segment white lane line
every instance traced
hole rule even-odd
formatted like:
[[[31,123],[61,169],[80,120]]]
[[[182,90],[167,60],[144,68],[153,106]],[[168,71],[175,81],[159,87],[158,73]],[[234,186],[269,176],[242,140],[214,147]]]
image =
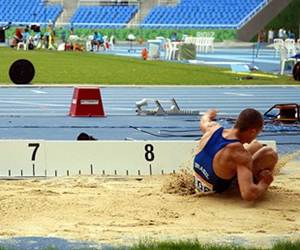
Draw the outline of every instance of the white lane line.
[[[65,105],[57,104],[53,104],[39,103],[29,102],[13,101],[6,101],[0,100],[0,103],[16,104],[26,105],[41,106],[46,106],[61,107],[68,107]]]
[[[33,113],[0,113],[0,116],[6,116],[11,117],[18,116],[22,117],[27,116],[45,117],[52,116],[68,116],[68,113],[67,112],[61,113],[56,112],[54,113],[44,113],[46,112],[39,113],[35,112]]]
[[[38,94],[47,94],[48,92],[37,90],[32,90],[30,91]]]
[[[135,109],[131,108],[108,108],[109,110],[113,110],[126,111],[135,111]],[[105,110],[105,107],[104,108]]]
[[[10,112],[12,114],[18,112],[25,112],[23,113],[35,111],[36,112],[54,112],[58,111],[63,112],[61,111],[65,111],[68,109],[58,109],[52,108],[48,109],[48,108],[43,107],[41,108],[35,108],[37,109],[29,108],[23,108],[7,109],[0,109],[0,112]]]
[[[189,60],[188,62],[191,64],[200,64],[217,65],[241,65],[247,64],[249,63],[239,62],[234,61],[236,62],[226,61],[227,62],[221,61],[212,61],[196,60]]]
[[[250,63],[252,59],[250,55],[247,59],[247,56],[243,55],[237,56],[239,55],[234,55],[234,59],[233,56],[221,55],[202,55],[201,54],[200,59],[205,58],[224,60],[230,60],[239,61],[248,62]],[[258,62],[272,64],[278,64],[280,60],[266,60],[258,58],[257,57],[255,61]]]
[[[229,92],[224,92],[225,95],[229,95],[242,96],[253,96],[253,94],[245,94],[241,93]]]
[[[248,100],[240,99],[230,99],[214,100],[212,97],[211,99],[198,101],[190,101],[186,100],[184,101],[180,100],[176,100],[179,106],[182,105],[200,105],[198,104],[204,105],[207,103],[208,105],[215,104],[221,104],[225,106],[230,106],[238,104],[254,104],[252,105],[261,104],[271,104],[275,102],[276,103],[281,102],[279,103],[289,102],[289,103],[294,101],[291,100],[293,99],[275,99],[273,100],[255,99],[251,100],[247,99]],[[112,106],[119,106],[117,105],[122,103],[115,104],[108,102],[104,102],[104,104]],[[154,104],[150,103],[147,105],[153,105],[154,107]],[[133,103],[132,106],[135,106],[135,103]],[[297,102],[296,99],[294,102]]]

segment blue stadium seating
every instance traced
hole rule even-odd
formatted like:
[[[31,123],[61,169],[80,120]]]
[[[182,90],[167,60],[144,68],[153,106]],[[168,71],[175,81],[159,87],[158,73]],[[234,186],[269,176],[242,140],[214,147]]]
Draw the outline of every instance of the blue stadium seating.
[[[179,26],[183,28],[238,28],[251,13],[255,13],[256,9],[267,2],[269,0],[182,0],[179,4],[173,7],[163,6],[154,7],[140,24],[144,28],[175,28]],[[109,6],[83,6],[79,7],[69,21],[73,27],[90,28],[124,28],[138,11],[138,6],[132,5],[126,6],[113,5]],[[14,24],[37,23],[46,23],[50,20],[55,22],[62,11],[63,7],[59,4],[53,5],[45,4],[46,0],[0,0],[0,25],[9,22]]]
[[[116,5],[112,6],[82,6],[78,8],[72,17],[70,21],[73,27],[82,28],[122,28],[126,27],[126,25],[133,17],[138,10],[138,7],[134,5],[128,6],[121,6]]]
[[[152,9],[140,25],[145,28],[173,28],[180,25],[181,28],[238,28],[242,21],[261,5],[267,2],[267,0],[181,0],[180,4],[174,7],[158,6]]]
[[[12,22],[12,24],[16,24],[37,23],[48,23],[49,19],[54,23],[64,8],[60,4],[50,5],[45,5],[45,1],[41,0],[1,0],[0,9],[0,23]]]

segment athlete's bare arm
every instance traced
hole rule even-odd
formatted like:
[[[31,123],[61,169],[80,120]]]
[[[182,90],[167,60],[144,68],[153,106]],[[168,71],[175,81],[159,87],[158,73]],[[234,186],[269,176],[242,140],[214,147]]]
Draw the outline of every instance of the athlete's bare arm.
[[[267,189],[273,180],[272,172],[265,170],[261,174],[259,182],[255,184],[253,179],[252,164],[252,158],[250,153],[245,150],[241,145],[239,149],[234,150],[233,156],[236,163],[237,169],[237,177],[240,191],[241,195],[244,200],[251,201],[255,200],[261,196]]]
[[[216,122],[213,120],[215,119],[217,114],[217,110],[211,109],[212,110],[208,110],[201,118],[200,123],[200,128],[203,133],[203,134],[207,132],[213,128],[216,128],[216,126],[221,126]]]

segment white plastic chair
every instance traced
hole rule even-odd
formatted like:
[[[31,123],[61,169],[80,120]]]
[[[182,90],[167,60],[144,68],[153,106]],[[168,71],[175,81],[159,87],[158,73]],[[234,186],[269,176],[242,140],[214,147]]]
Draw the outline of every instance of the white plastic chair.
[[[176,57],[176,52],[180,49],[178,48],[177,48],[176,44],[171,42],[171,40],[170,39],[166,39],[166,43],[165,46],[166,44],[165,59],[168,60],[174,60]]]
[[[211,41],[210,45],[211,47],[211,51],[214,52],[214,43],[215,37],[213,37],[215,36],[211,37]]]
[[[297,62],[296,58],[292,58],[288,56],[287,50],[283,45],[280,49],[280,74],[283,75],[284,73],[284,71],[286,63],[291,62],[294,64]]]
[[[22,42],[24,41],[20,42],[17,44],[17,49],[18,51],[21,47],[25,50],[27,50],[27,46],[26,42]]]
[[[196,37],[195,41],[196,51],[199,52],[203,51],[204,49],[204,42],[203,37]]]
[[[297,41],[296,46],[296,48],[299,52],[300,50],[300,37]]]
[[[206,37],[205,40],[204,44],[205,48],[205,51],[206,53],[210,51],[213,52],[214,50],[214,37]]]
[[[65,51],[65,43],[60,43],[57,48],[57,51]]]
[[[285,48],[287,49],[287,53],[288,57],[293,56],[296,54],[295,40],[293,39],[286,39],[284,43]]]
[[[171,60],[172,49],[172,45],[170,39],[166,39],[165,48],[165,60]]]
[[[165,46],[166,42],[166,38],[162,36],[158,36],[154,39],[160,41],[160,45],[159,46],[160,51],[164,50],[164,49],[166,45]]]
[[[111,35],[109,41],[109,47],[112,51],[114,48],[114,43],[115,39],[113,35]]]
[[[87,38],[86,43],[86,51],[92,51],[92,45],[93,35],[89,35]]]
[[[42,34],[38,33],[34,35],[33,39],[33,43],[35,47],[39,47],[38,46],[41,42],[41,35]]]
[[[273,48],[274,46],[275,52],[275,57],[280,54],[280,50],[282,46],[283,48],[284,44],[284,43],[283,39],[276,38],[275,40],[274,38]]]

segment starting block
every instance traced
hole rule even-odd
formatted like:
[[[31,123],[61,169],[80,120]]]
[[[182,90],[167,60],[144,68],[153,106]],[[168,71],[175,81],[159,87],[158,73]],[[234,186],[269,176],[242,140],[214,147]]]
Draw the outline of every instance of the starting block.
[[[199,115],[201,111],[193,110],[183,110],[179,108],[179,106],[174,98],[173,98],[169,100],[147,99],[145,98],[140,101],[136,102],[136,111],[138,115],[155,115],[159,116],[168,115]],[[153,101],[157,108],[156,109],[148,110],[143,107],[148,107],[148,101]],[[162,103],[170,103],[171,105],[169,109],[167,110],[163,107]]]
[[[105,117],[102,101],[100,90],[100,88],[77,88],[77,87],[74,89],[72,101],[69,114],[70,116],[93,117]]]
[[[276,121],[279,121],[285,123],[292,123],[300,121],[300,106],[296,103],[287,103],[285,104],[276,104],[269,109],[264,114],[265,117],[270,118]]]

